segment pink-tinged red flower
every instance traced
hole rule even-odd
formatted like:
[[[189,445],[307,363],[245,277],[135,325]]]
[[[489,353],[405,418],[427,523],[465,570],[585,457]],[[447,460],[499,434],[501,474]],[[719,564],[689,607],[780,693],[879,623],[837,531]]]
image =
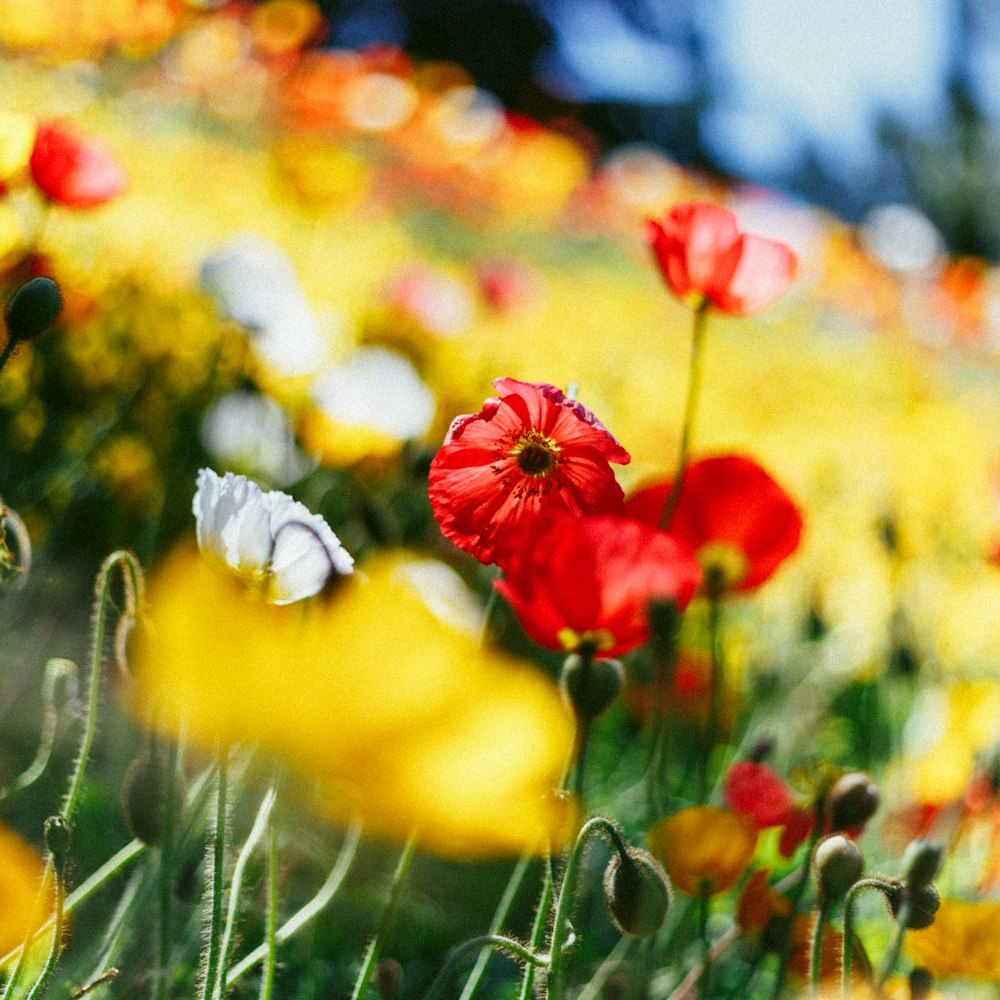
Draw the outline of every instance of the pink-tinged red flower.
[[[710,203],[692,202],[676,206],[661,220],[647,220],[646,235],[667,285],[681,299],[696,309],[709,305],[731,315],[748,316],[765,309],[782,296],[795,278],[797,259],[789,246],[770,238],[741,231],[735,214],[722,206]]]
[[[82,209],[100,205],[119,195],[126,187],[127,179],[123,168],[113,153],[104,142],[67,122],[40,122],[30,160],[30,168],[35,184],[48,200],[71,208]]]
[[[750,591],[763,584],[798,547],[803,526],[802,517],[794,502],[766,471],[749,458],[737,454],[706,458],[691,464],[685,471],[678,501],[667,527],[668,534],[686,551],[694,555],[706,573],[706,583],[711,576],[725,590]],[[670,481],[663,481],[639,490],[626,501],[626,515],[648,524],[658,525],[671,488]]]
[[[499,378],[493,384],[499,395],[489,398],[478,413],[456,417],[430,467],[429,495],[434,515],[446,537],[484,563],[505,566],[511,554],[544,521],[561,511],[576,514],[621,514],[624,496],[609,463],[627,464],[631,458],[593,414],[553,385]]]
[[[505,578],[494,583],[497,590],[510,602],[526,633],[540,645],[561,651],[615,658],[647,640],[650,633],[648,609],[653,599],[672,600],[683,610],[693,596],[700,578],[699,567],[668,536],[637,522],[611,516],[582,517],[564,513],[553,517],[512,559]]]

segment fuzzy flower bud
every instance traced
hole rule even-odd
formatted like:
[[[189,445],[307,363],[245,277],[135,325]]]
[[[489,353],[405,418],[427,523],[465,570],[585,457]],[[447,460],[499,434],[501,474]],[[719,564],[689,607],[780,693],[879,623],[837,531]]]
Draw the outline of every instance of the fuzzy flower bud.
[[[662,924],[670,904],[670,892],[666,873],[658,861],[642,849],[630,848],[624,857],[616,851],[609,862],[604,879],[604,894],[609,911],[615,923],[622,932],[638,937],[647,937],[656,933]]]
[[[892,916],[898,921],[904,901],[909,900],[909,914],[906,924],[907,929],[919,930],[929,927],[933,922],[941,901],[938,889],[932,884],[914,889],[909,888],[897,882],[892,889],[886,892],[886,896]]]
[[[65,859],[68,854],[72,844],[72,828],[66,819],[60,815],[49,816],[44,825],[44,839],[47,848],[58,862]]]
[[[164,819],[164,786],[161,762],[154,757],[144,756],[133,761],[126,771],[121,788],[121,804],[126,824],[131,834],[148,846],[157,846],[162,839]]]
[[[816,848],[813,859],[813,876],[823,902],[833,902],[844,897],[853,884],[861,877],[864,869],[864,858],[856,844],[845,836],[837,834],[824,839]]]
[[[621,662],[611,659],[593,659],[587,655],[571,654],[565,660],[561,677],[561,686],[567,700],[580,720],[588,723],[600,715],[613,703],[622,686],[624,673]]]
[[[929,885],[940,871],[944,852],[943,846],[937,843],[916,839],[907,846],[902,863],[903,879],[909,890],[921,889]]]
[[[872,817],[879,805],[879,790],[870,777],[862,772],[848,772],[840,777],[831,787],[827,796],[828,807],[833,832],[860,826],[865,823]]]

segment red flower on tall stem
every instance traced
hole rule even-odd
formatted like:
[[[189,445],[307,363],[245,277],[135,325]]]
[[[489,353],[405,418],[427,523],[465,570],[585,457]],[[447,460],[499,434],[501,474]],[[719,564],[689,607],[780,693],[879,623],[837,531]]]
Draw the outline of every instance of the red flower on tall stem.
[[[674,600],[683,611],[699,585],[700,569],[668,535],[637,522],[611,516],[582,517],[566,513],[552,518],[513,558],[505,578],[494,583],[496,590],[510,602],[526,633],[538,644],[552,649],[598,657],[616,657],[648,640],[651,631],[647,613],[652,600]]]
[[[29,166],[35,183],[47,200],[72,208],[83,209],[103,204],[120,194],[126,187],[127,179],[123,168],[112,152],[101,140],[80,130],[74,125],[63,122],[44,122],[39,124]]]
[[[678,297],[698,311],[708,304],[729,315],[746,316],[762,311],[782,296],[794,279],[797,267],[796,257],[787,245],[766,237],[741,231],[735,214],[722,206],[710,203],[692,202],[676,206],[661,220],[647,220],[646,235],[667,285]]]
[[[484,563],[505,566],[511,554],[542,522],[557,513],[590,514],[621,514],[624,496],[609,463],[627,464],[631,457],[589,410],[552,385],[501,378],[493,382],[498,395],[487,400],[478,413],[456,417],[430,467],[429,496],[435,517],[446,537]]]
[[[770,578],[782,562],[798,548],[803,525],[802,517],[794,502],[776,481],[757,463],[742,455],[725,455],[706,458],[691,464],[684,473],[680,492],[666,531],[682,548],[695,557],[705,573],[707,585],[714,580],[721,590],[752,591]],[[638,491],[626,501],[626,515],[649,525],[659,525],[672,485],[670,481],[661,481]]]

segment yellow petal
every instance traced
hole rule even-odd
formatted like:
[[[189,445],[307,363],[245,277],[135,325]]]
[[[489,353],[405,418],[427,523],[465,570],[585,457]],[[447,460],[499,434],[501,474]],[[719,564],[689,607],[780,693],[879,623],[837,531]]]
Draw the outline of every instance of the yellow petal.
[[[36,121],[31,115],[4,112],[0,111],[0,181],[4,181],[17,173],[27,165],[33,149],[37,127]]]
[[[191,738],[208,747],[235,742],[255,743],[283,757],[301,773],[325,779],[331,811],[339,818],[358,812],[375,833],[403,839],[416,827],[421,845],[455,856],[478,856],[540,848],[561,821],[563,810],[550,798],[572,745],[572,726],[554,684],[534,671],[492,654],[479,653],[474,635],[454,625],[451,604],[422,596],[418,586],[434,575],[411,572],[421,562],[400,554],[385,556],[343,581],[332,597],[279,608],[256,598],[234,575],[221,572],[188,548],[172,555],[150,584],[150,624],[138,643],[133,703],[140,716],[170,733],[185,728]]]
[[[997,944],[1000,939],[1000,901],[979,901],[969,902],[953,899],[943,899],[935,916],[934,923],[926,929],[908,932],[904,940],[905,952],[918,964],[923,966],[934,975],[992,981],[1000,981],[1000,949]]]

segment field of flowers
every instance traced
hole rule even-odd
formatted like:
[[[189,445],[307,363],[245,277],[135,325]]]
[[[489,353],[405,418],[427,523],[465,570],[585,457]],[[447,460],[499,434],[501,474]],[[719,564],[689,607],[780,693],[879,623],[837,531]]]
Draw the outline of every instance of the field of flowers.
[[[509,113],[453,64],[416,63],[396,49],[324,50],[322,17],[308,0],[227,3],[211,11],[176,0],[0,0],[0,616],[0,960],[2,1000],[36,996],[546,999],[990,996],[1000,974],[1000,275],[982,261],[919,253],[917,234],[891,212],[860,230],[760,189],[720,186],[638,146],[601,156],[573,123],[544,126]]]

